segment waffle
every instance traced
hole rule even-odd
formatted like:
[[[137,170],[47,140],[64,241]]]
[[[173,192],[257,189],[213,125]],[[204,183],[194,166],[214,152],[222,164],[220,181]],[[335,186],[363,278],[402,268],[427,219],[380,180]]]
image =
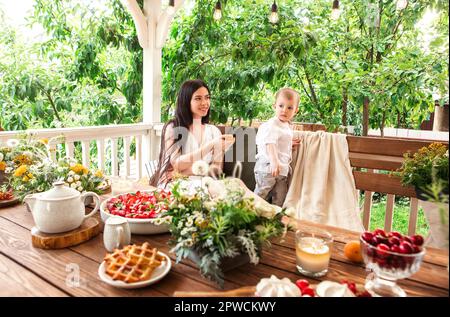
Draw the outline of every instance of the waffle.
[[[157,249],[150,246],[146,241],[143,245],[130,245],[126,246],[122,249],[117,249],[112,253],[106,255],[104,259],[105,263],[105,272],[114,280],[120,280],[126,283],[133,283],[147,280],[151,278],[153,271],[165,261],[165,257],[159,255]]]

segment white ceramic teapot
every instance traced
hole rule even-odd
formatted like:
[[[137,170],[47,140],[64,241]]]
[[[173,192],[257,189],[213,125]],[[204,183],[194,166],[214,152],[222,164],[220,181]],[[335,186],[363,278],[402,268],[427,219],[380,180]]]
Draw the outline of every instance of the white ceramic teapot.
[[[44,233],[59,233],[69,231],[75,229],[81,225],[84,219],[90,217],[96,213],[100,205],[100,200],[98,195],[92,192],[86,192],[82,194],[75,189],[65,186],[63,181],[58,181],[53,184],[53,188],[43,193],[33,194],[25,196],[24,201],[29,207],[31,211],[37,228]],[[94,197],[95,207],[93,211],[85,216],[85,207],[84,200],[90,196]]]

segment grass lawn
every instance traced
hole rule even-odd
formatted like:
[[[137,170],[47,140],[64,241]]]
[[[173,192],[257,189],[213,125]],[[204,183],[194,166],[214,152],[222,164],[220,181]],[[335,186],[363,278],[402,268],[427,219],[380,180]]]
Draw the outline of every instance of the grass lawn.
[[[392,231],[397,231],[403,234],[408,234],[409,210],[409,204],[404,201],[396,201],[394,208]],[[370,221],[370,230],[372,231],[378,228],[384,229],[385,212],[386,204],[386,196],[383,196],[378,202],[374,202],[372,206],[371,216]],[[418,215],[417,225],[416,229],[416,233],[424,236],[425,237],[428,235],[429,227],[422,208],[419,208]]]

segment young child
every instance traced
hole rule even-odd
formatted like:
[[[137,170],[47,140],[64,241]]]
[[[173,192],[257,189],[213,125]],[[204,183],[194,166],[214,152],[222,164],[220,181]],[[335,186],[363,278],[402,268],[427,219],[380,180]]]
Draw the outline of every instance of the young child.
[[[276,93],[274,107],[276,115],[259,127],[256,137],[257,152],[255,168],[254,168],[256,184],[255,193],[264,199],[268,200],[270,194],[272,198],[272,204],[282,207],[287,193],[287,178],[289,171],[292,154],[293,138],[293,130],[290,122],[298,110],[300,96],[294,89],[288,88],[283,88]]]

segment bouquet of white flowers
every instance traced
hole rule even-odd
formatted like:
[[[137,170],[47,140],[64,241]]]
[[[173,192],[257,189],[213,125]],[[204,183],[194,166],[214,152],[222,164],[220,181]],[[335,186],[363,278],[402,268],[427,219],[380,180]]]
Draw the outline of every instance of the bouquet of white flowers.
[[[170,230],[173,237],[170,243],[174,248],[170,251],[176,253],[178,262],[187,257],[197,262],[201,272],[205,276],[214,280],[223,288],[224,277],[221,265],[226,258],[233,258],[242,254],[247,254],[251,263],[255,264],[259,262],[262,246],[265,244],[270,245],[270,239],[282,235],[287,229],[281,220],[285,212],[278,207],[267,204],[255,204],[254,198],[245,197],[245,192],[231,179],[219,180],[224,186],[224,194],[212,198],[204,186],[196,188],[195,193],[183,191],[182,181],[176,181],[171,190],[174,199],[165,215],[171,218]]]

